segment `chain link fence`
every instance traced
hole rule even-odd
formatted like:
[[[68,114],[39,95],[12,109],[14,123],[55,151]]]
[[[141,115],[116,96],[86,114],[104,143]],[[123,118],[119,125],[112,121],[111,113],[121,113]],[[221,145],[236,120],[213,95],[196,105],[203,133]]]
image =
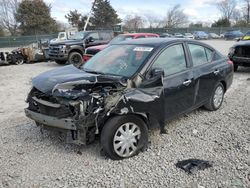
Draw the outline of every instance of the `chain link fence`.
[[[244,33],[245,33],[250,30],[250,28],[242,27],[233,28],[229,27],[208,27],[206,28],[143,28],[135,30],[126,30],[129,32],[140,32],[159,33],[157,34],[166,33],[172,33],[170,34],[177,33],[192,33],[195,31],[203,31],[207,33],[215,33],[219,35],[229,30],[239,30]],[[23,47],[21,46],[23,46],[38,42],[40,40],[50,40],[57,37],[58,34],[51,34],[49,35],[42,35],[22,36],[16,36],[0,37],[0,48]]]
[[[32,43],[35,43],[39,41],[40,40],[50,40],[57,37],[58,34],[51,34],[49,35],[41,35],[23,36],[16,36],[0,37],[0,48],[20,47],[28,45]]]

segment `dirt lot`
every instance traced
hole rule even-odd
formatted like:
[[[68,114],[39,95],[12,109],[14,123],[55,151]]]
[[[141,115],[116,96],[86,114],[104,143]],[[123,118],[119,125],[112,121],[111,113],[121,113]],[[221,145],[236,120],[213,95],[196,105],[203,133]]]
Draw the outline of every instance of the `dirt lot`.
[[[202,188],[213,187],[238,187],[245,188],[250,187],[250,68],[241,68],[235,75],[233,84],[226,94],[222,108],[215,112],[209,112],[203,109],[199,109],[175,120],[168,124],[168,135],[160,135],[158,130],[150,131],[150,143],[148,150],[130,159],[119,161],[112,161],[100,156],[98,140],[92,145],[81,147],[65,144],[56,133],[46,131],[42,134],[39,128],[35,126],[34,122],[25,117],[23,110],[26,106],[24,101],[31,86],[31,79],[40,73],[58,67],[60,67],[53,62],[14,66],[0,66],[0,187],[127,187],[197,187]],[[175,167],[175,163],[179,160],[189,159],[195,158],[213,161],[213,167],[190,175]],[[226,55],[228,48],[235,42],[231,41],[206,41]]]

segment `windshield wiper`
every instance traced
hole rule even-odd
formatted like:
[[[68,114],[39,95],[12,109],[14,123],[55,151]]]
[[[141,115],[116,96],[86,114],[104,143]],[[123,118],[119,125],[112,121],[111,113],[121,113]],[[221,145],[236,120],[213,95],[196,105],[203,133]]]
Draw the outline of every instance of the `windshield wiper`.
[[[103,75],[106,74],[102,72],[98,72],[93,70],[85,69],[83,67],[83,71],[88,72],[86,73],[99,74]]]

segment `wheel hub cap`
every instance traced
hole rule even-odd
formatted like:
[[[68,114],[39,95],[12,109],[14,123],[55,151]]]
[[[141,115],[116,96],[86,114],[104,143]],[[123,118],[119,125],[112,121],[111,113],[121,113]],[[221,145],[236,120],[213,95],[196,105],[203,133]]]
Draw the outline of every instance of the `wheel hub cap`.
[[[138,144],[141,134],[140,128],[135,124],[133,123],[126,123],[122,125],[121,125],[116,132],[113,141],[113,145],[115,153],[121,157],[128,157],[134,154],[137,149]]]
[[[216,88],[213,100],[214,104],[215,107],[218,108],[220,106],[223,99],[223,96],[224,92],[222,87],[220,86]]]

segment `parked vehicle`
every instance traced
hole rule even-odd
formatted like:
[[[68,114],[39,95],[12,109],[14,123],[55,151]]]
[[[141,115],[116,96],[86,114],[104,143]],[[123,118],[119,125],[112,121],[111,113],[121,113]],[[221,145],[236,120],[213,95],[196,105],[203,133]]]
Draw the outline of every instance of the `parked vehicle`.
[[[230,48],[228,56],[231,61],[233,61],[234,67],[234,71],[237,71],[239,66],[250,67],[250,41],[241,41],[235,44]]]
[[[48,47],[49,39],[41,39],[36,43],[32,43],[26,46],[21,47],[13,50],[10,52],[0,52],[0,65],[9,65],[13,64],[16,65],[20,65],[24,63],[37,62],[49,60],[48,53]]]
[[[158,34],[150,33],[128,33],[126,34],[121,34],[114,38],[109,42],[109,44],[104,45],[100,45],[86,48],[85,53],[83,56],[83,61],[85,62],[87,61],[93,56],[97,53],[110,45],[116,44],[122,41],[134,39],[145,38],[152,38],[159,37],[159,35]]]
[[[61,32],[58,33],[58,37],[54,39],[53,39],[50,41],[51,43],[56,42],[58,42],[66,40],[70,40],[71,37],[75,35],[78,31],[78,29],[76,28],[72,28],[65,31]]]
[[[167,33],[161,33],[160,36],[162,38],[170,38],[175,37],[171,34]]]
[[[64,64],[68,61],[70,64],[74,64],[78,65],[82,64],[82,57],[84,53],[86,47],[94,46],[103,44],[107,44],[112,38],[113,36],[113,32],[111,31],[81,31],[77,33],[72,37],[71,36],[71,40],[62,41],[62,42],[51,43],[49,47],[49,56],[51,59],[56,61],[56,63],[60,64]]]
[[[190,33],[184,33],[184,38],[194,39],[194,35],[193,35]]]
[[[209,33],[208,36],[209,39],[219,39],[221,37],[215,33]]]
[[[174,37],[177,38],[184,38],[184,36],[180,33],[174,33]]]
[[[243,37],[244,34],[240,31],[238,30],[231,30],[224,33],[224,39],[227,40],[231,40],[235,39],[236,40],[242,37]]]
[[[193,34],[195,39],[199,40],[200,39],[206,39],[204,40],[208,39],[208,34],[203,31],[195,31]]]
[[[43,73],[32,80],[33,87],[28,96],[27,101],[29,105],[25,110],[27,116],[35,121],[37,125],[45,128],[50,127],[67,133],[67,143],[87,144],[93,141],[99,133],[101,146],[106,155],[113,159],[127,158],[135,155],[146,147],[148,142],[148,130],[158,124],[163,133],[166,122],[178,116],[203,106],[207,109],[213,111],[219,109],[222,105],[224,94],[231,85],[233,77],[233,67],[231,62],[212,47],[201,42],[185,39],[171,39],[154,38],[148,39],[128,40],[115,45],[111,45],[97,54],[79,68],[69,65]]]
[[[25,61],[21,51],[19,50],[14,50],[10,52],[0,52],[0,65],[12,65],[10,64],[16,65],[20,65],[24,63],[24,61]]]
[[[250,40],[250,31],[247,31],[242,38],[242,40]]]

